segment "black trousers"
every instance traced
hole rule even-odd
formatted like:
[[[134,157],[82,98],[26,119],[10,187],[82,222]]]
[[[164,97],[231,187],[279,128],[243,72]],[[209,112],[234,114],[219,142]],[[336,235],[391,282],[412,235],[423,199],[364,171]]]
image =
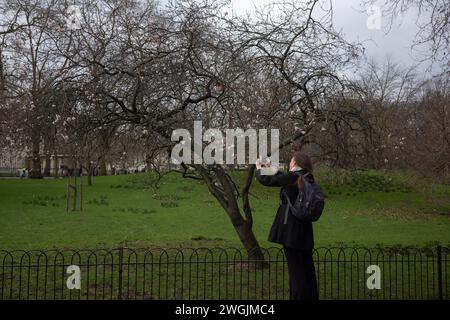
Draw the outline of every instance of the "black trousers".
[[[306,250],[291,248],[285,246],[284,250],[287,261],[290,281],[290,300],[318,300],[318,293],[316,277],[312,254],[312,250]]]

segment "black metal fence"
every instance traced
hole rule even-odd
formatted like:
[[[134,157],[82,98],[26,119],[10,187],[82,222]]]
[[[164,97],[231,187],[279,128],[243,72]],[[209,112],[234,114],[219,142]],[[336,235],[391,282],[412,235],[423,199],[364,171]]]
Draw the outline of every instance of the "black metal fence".
[[[232,248],[133,249],[124,247],[108,250],[72,250],[0,251],[0,299],[289,299],[289,290],[287,266],[282,248],[264,248],[265,266],[249,259],[245,250]],[[321,299],[450,299],[449,284],[450,277],[449,248],[439,247],[423,249],[399,248],[318,248],[313,251]],[[377,286],[373,269],[380,274],[378,288],[372,288],[367,282]],[[79,273],[67,272],[69,266],[77,266]],[[75,278],[78,274],[81,286],[77,289]]]

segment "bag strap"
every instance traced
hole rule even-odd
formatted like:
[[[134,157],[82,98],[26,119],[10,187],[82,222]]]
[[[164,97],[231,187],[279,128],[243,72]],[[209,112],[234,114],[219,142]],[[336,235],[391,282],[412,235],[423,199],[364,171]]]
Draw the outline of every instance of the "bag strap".
[[[284,196],[287,202],[286,203],[286,207],[284,217],[284,224],[287,224],[288,216],[289,216],[289,212],[292,207],[292,204],[289,198],[289,197],[285,191],[284,189],[281,194],[284,195]],[[301,178],[302,176],[303,175],[297,172],[293,172],[299,177],[297,178]],[[297,199],[300,195],[300,190],[298,190],[298,192]]]
[[[286,206],[284,217],[284,224],[287,224],[288,217],[290,209],[291,209],[292,205],[288,196],[284,190],[283,193],[287,201]]]

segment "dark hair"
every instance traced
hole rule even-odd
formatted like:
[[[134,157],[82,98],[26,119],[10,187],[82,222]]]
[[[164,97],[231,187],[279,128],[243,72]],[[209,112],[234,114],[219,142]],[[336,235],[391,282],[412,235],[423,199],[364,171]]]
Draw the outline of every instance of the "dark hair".
[[[312,173],[313,171],[313,167],[311,159],[307,154],[298,151],[294,153],[293,157],[296,164],[302,168],[307,170]]]
[[[298,151],[294,153],[293,157],[296,164],[303,169],[308,170],[311,174],[313,171],[313,167],[311,159],[308,155],[299,151]],[[297,186],[299,190],[301,187],[302,181],[302,177],[300,176],[297,180]]]

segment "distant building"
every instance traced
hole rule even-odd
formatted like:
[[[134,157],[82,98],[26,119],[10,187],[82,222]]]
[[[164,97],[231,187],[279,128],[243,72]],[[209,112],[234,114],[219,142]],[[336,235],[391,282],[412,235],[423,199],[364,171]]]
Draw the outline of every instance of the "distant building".
[[[21,169],[25,167],[25,162],[24,160],[27,154],[26,150],[17,150],[11,147],[5,147],[0,149],[0,172],[16,172]]]
[[[64,175],[65,171],[69,169],[73,169],[81,167],[77,160],[75,160],[73,156],[66,154],[59,154],[57,155],[51,155],[49,159],[44,155],[40,155],[41,161],[41,170],[44,174],[46,168],[49,168],[49,174],[52,176],[60,176]],[[30,171],[32,164],[32,157],[29,155],[25,157],[25,168]],[[49,163],[46,162],[49,161]]]

